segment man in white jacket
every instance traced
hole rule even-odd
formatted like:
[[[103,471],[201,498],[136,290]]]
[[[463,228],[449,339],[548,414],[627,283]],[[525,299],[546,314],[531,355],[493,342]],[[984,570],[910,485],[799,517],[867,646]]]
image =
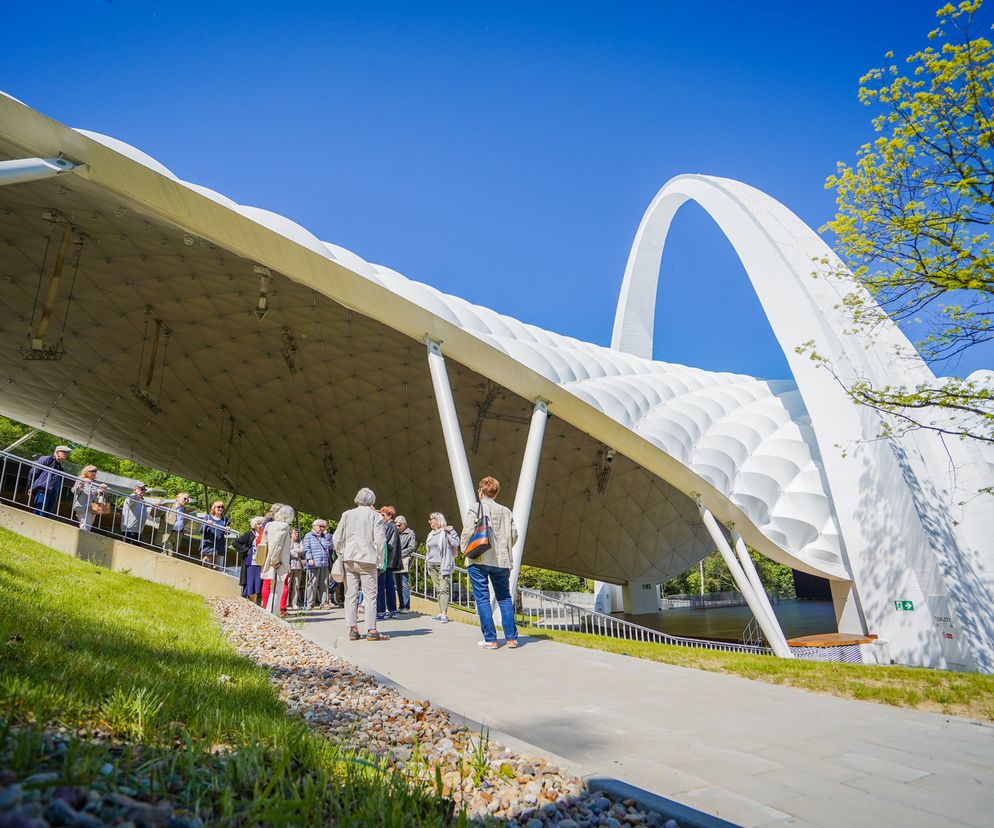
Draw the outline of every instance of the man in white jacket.
[[[366,638],[371,641],[387,640],[388,636],[377,631],[376,623],[377,576],[384,563],[384,550],[386,539],[382,515],[374,509],[375,495],[369,488],[361,488],[355,497],[356,507],[343,513],[333,536],[334,549],[343,562],[346,588],[345,607],[350,640],[358,640],[362,637],[357,626],[359,592],[361,587],[366,608],[365,616]]]

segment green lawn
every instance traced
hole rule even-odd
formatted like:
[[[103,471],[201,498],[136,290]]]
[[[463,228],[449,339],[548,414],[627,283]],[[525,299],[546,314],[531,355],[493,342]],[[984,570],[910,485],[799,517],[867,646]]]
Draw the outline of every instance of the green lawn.
[[[0,528],[0,766],[21,775],[56,769],[63,782],[124,791],[153,802],[163,797],[209,824],[261,824],[446,825],[447,802],[410,787],[409,781],[308,730],[301,721],[288,716],[264,668],[237,654],[224,638],[201,597],[83,563]],[[51,735],[61,726],[72,736],[68,751],[52,752]]]
[[[994,720],[994,676],[895,666],[890,667],[777,659],[773,657],[712,651],[669,645],[627,641],[601,636],[531,627],[520,627],[522,634],[595,649],[697,669],[732,674],[751,679],[795,687],[842,697],[939,712],[985,720]]]

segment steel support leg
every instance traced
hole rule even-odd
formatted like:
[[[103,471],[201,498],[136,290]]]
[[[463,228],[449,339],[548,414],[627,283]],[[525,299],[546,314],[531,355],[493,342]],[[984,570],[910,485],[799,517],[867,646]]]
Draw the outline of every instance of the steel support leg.
[[[473,483],[463,441],[460,430],[454,401],[440,344],[428,338],[427,343],[428,362],[446,448],[460,512],[460,523],[452,525],[461,525],[476,499],[476,488]]]
[[[771,628],[778,637],[781,648],[792,657],[791,651],[764,587],[763,587],[754,563],[749,553],[748,548],[739,532],[732,526],[731,534],[735,550],[744,572],[751,585],[760,605],[766,614]]]
[[[545,428],[548,417],[548,404],[541,400],[537,400],[534,406],[528,434],[512,511],[518,538],[512,549],[512,567],[509,586],[510,596],[514,599],[518,581],[539,465]],[[498,619],[496,597],[491,595],[491,605],[496,627],[502,630],[502,626]]]
[[[742,567],[731,548],[724,534],[710,510],[698,500],[698,505],[703,522],[731,573],[739,590],[743,595],[771,647],[776,655],[783,658],[792,658],[790,650],[780,643],[781,639],[777,635],[752,588]]]
[[[0,162],[0,185],[13,184],[19,184],[51,177],[67,172],[79,166],[63,158],[35,158],[14,159]]]
[[[517,586],[526,538],[539,466],[545,429],[548,417],[548,406],[542,399],[535,402],[532,415],[512,510],[519,538],[513,547],[513,560],[510,581],[510,590],[513,598]]]

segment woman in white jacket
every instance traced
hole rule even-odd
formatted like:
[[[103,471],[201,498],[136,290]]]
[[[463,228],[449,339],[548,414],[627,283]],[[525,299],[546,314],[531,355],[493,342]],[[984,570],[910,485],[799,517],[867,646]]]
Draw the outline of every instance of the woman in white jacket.
[[[367,640],[374,641],[387,640],[388,636],[376,630],[377,575],[384,563],[384,548],[386,541],[383,517],[374,509],[375,495],[369,488],[361,488],[355,497],[356,507],[343,513],[333,536],[334,550],[343,563],[346,588],[346,620],[349,630],[349,640],[358,640],[362,637],[357,627],[358,605],[360,586],[364,597],[366,636]]]
[[[498,646],[490,601],[490,590],[491,586],[501,614],[503,631],[509,648],[516,648],[518,644],[518,635],[514,617],[513,601],[508,587],[513,558],[512,550],[518,536],[511,510],[495,501],[501,485],[494,477],[486,476],[479,481],[478,502],[472,506],[466,516],[461,542],[464,550],[473,534],[479,517],[486,517],[489,521],[492,546],[476,558],[467,560],[467,566],[484,640],[478,643],[486,649],[496,650]]]
[[[274,588],[274,581],[283,585],[280,606],[280,616],[285,618],[287,599],[291,541],[290,527],[296,517],[292,507],[282,504],[273,504],[270,513],[273,519],[266,523],[261,539],[257,544],[255,561],[262,566],[262,606],[268,608],[271,592]]]

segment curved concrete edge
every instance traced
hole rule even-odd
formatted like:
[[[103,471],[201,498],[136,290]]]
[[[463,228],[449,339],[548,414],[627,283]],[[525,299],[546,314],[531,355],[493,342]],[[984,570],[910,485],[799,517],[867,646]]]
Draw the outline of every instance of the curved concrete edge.
[[[738,828],[735,824],[628,783],[592,770],[572,760],[471,719],[431,700],[433,706],[447,713],[454,722],[461,723],[471,731],[486,733],[488,739],[524,756],[542,756],[552,765],[580,777],[589,793],[602,792],[620,801],[626,799],[634,800],[639,807],[659,813],[666,820],[675,819],[681,828]],[[308,641],[353,664],[381,684],[388,686],[411,700],[423,697],[391,678],[367,666],[339,646],[340,638],[334,639],[329,646],[308,635],[305,630],[294,630]],[[261,607],[256,607],[261,612],[268,612]]]
[[[582,777],[586,788],[590,792],[600,791],[620,800],[633,799],[640,808],[660,813],[665,819],[675,819],[681,828],[738,828],[737,823],[733,823],[682,804],[614,778],[592,774]]]

